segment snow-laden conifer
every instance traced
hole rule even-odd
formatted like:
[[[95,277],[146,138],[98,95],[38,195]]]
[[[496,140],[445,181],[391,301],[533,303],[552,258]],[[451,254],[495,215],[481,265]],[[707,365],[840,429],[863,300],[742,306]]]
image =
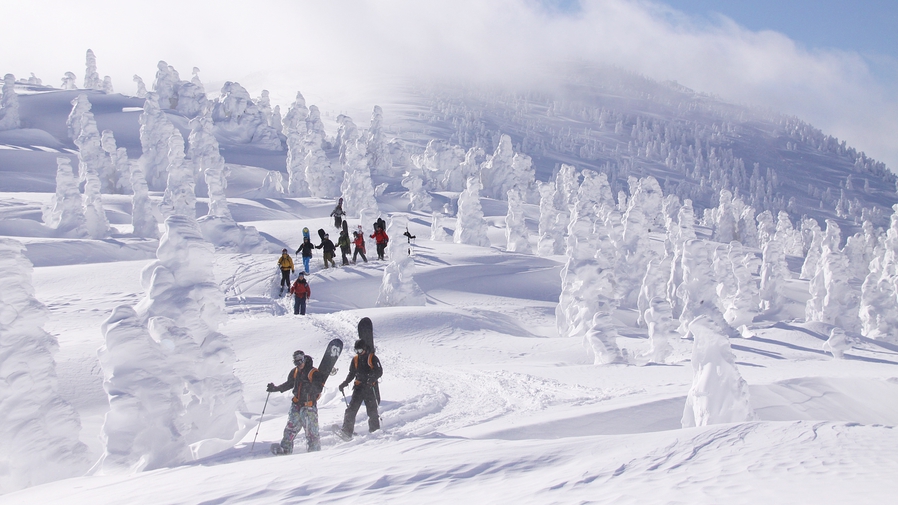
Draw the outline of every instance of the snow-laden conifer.
[[[132,200],[132,220],[133,234],[138,237],[153,239],[159,238],[158,221],[156,215],[159,211],[157,206],[150,201],[148,191],[147,183],[142,166],[141,160],[134,160],[129,163],[130,171],[130,182],[133,193]]]
[[[333,166],[325,153],[326,140],[324,128],[320,118],[320,113],[317,106],[313,105],[309,107],[309,115],[307,121],[307,131],[305,139],[305,149],[307,153],[305,159],[305,177],[311,196],[319,198],[332,198],[341,194],[341,186],[344,176],[343,170],[339,165]]]
[[[650,343],[650,347],[643,356],[653,363],[664,363],[672,351],[671,341],[679,336],[676,331],[677,322],[672,318],[671,307],[668,301],[660,296],[656,296],[651,299],[646,310],[643,315],[644,320],[647,326]]]
[[[64,76],[61,81],[61,88],[65,90],[73,90],[77,89],[76,79],[77,79],[75,74],[71,72],[65,72]]]
[[[667,241],[671,257],[671,270],[667,285],[667,298],[671,303],[673,316],[678,319],[683,309],[682,300],[677,294],[677,289],[683,281],[683,258],[685,246],[687,242],[696,238],[694,213],[691,199],[685,199],[678,212],[676,226],[668,228]]]
[[[637,299],[637,324],[644,325],[648,322],[645,319],[645,312],[651,308],[653,298],[661,298],[666,300],[667,292],[667,282],[669,278],[672,258],[668,253],[659,257],[653,258],[646,266]],[[669,302],[668,303],[668,310],[671,310]]]
[[[530,243],[530,235],[526,225],[524,211],[522,194],[520,189],[516,187],[509,190],[507,197],[508,207],[507,213],[505,218],[506,228],[506,250],[510,252],[516,252],[528,254],[532,254],[532,247]]]
[[[384,130],[383,121],[383,109],[379,106],[375,104],[372,114],[371,122],[365,138],[367,163],[372,175],[385,176],[394,176],[392,162]]]
[[[68,135],[73,141],[79,138],[81,134],[82,124],[82,116],[86,113],[90,112],[92,106],[91,105],[86,94],[81,93],[71,102],[73,107],[68,116],[66,121]]]
[[[178,130],[174,130],[168,140],[169,151],[167,156],[169,161],[166,171],[167,175],[166,185],[160,208],[164,216],[180,215],[192,219],[196,219],[196,202],[194,169],[191,163],[186,160],[183,138]]]
[[[421,172],[421,176],[426,182],[425,187],[436,190],[460,191],[464,190],[467,178],[477,174],[478,166],[477,159],[482,156],[482,150],[473,148],[466,153],[462,147],[449,145],[447,142],[432,138],[421,155],[413,157],[413,164]],[[461,167],[469,154],[472,166]]]
[[[850,265],[847,257],[839,247],[842,232],[834,220],[826,220],[826,232],[822,245],[822,254],[815,273],[809,284],[810,298],[806,304],[806,320],[822,322],[843,328],[848,331],[861,331],[861,323],[859,315],[860,307],[860,292],[850,282],[851,276]]]
[[[337,121],[340,126],[338,131],[339,159],[344,172],[344,177],[341,186],[341,191],[344,202],[343,207],[348,216],[356,217],[362,209],[372,209],[377,208],[377,204],[366,152],[365,143],[352,119],[344,115],[339,115]]]
[[[898,344],[898,205],[894,205],[890,222],[890,226],[874,254],[869,267],[869,272],[863,283],[859,305],[859,317],[862,325],[861,332],[866,337]]]
[[[431,232],[431,240],[439,242],[446,241],[451,241],[451,238],[446,231],[443,225],[443,213],[436,211],[432,211]]]
[[[432,198],[428,192],[423,187],[424,182],[421,177],[414,175],[408,175],[402,179],[401,184],[408,190],[409,202],[409,211],[427,211],[431,210],[431,206]]]
[[[19,113],[18,97],[15,90],[15,78],[13,74],[7,74],[4,76],[0,99],[0,131],[15,129],[19,127],[21,123]]]
[[[170,151],[170,139],[177,131],[161,109],[159,105],[160,100],[156,93],[152,92],[147,94],[142,113],[139,117],[140,130],[139,131],[142,150],[142,162],[148,187],[153,190],[160,190],[166,187],[168,176],[168,167],[170,163],[169,155]]]
[[[540,212],[538,227],[539,236],[537,246],[537,253],[541,256],[548,256],[556,253],[555,248],[557,243],[563,243],[564,230],[556,224],[559,216],[559,212],[555,207],[554,202],[556,190],[555,185],[549,182],[537,182],[537,186],[540,196],[539,208]]]
[[[101,186],[101,191],[108,194],[110,193],[125,194],[131,192],[131,185],[129,181],[130,175],[130,162],[127,155],[127,149],[117,147],[114,135],[111,130],[104,130],[101,134],[100,144],[105,156],[100,174]]]
[[[137,89],[135,97],[139,98],[146,98],[147,93],[147,89],[145,84],[143,80],[139,75],[135,74],[132,79],[136,84]]]
[[[286,137],[287,151],[287,158],[286,165],[288,177],[287,191],[290,196],[309,196],[309,185],[306,180],[306,157],[309,153],[307,149],[307,137],[308,132],[307,121],[309,114],[309,110],[306,106],[304,96],[297,91],[296,98],[283,119],[283,132]]]
[[[89,48],[86,53],[86,66],[85,75],[83,83],[83,88],[89,90],[98,90],[102,89],[102,82],[97,71],[97,60],[94,52]]]
[[[758,240],[759,248],[763,248],[764,244],[775,236],[776,228],[772,214],[769,210],[765,210],[756,216],[758,232]]]
[[[467,187],[459,196],[455,231],[453,237],[453,241],[458,244],[466,244],[487,247],[491,245],[490,241],[487,235],[487,225],[480,202],[481,186],[480,180],[476,177],[470,177],[467,182]]]
[[[104,208],[100,189],[101,184],[96,172],[92,171],[85,172],[85,180],[83,198],[84,211],[86,226],[89,236],[94,239],[101,239],[109,237],[114,230],[110,227]]]
[[[179,81],[176,88],[177,100],[176,110],[187,118],[194,118],[200,114],[203,114],[211,104],[205,92],[205,89],[198,75],[199,69],[194,66],[192,81]]]
[[[788,214],[784,211],[780,211],[777,216],[776,230],[774,236],[782,244],[785,255],[804,257],[803,242],[800,230],[796,230],[793,226]]]
[[[711,247],[717,247],[711,243],[696,238],[684,243],[682,260],[683,280],[676,290],[676,295],[680,300],[682,311],[679,316],[680,324],[678,328],[679,333],[687,338],[691,335],[690,330],[692,322],[699,317],[703,317],[702,327],[710,325],[725,336],[737,336],[733,330],[726,321],[718,305],[716,288],[717,280],[713,272]]]
[[[101,91],[106,94],[110,94],[114,93],[113,83],[111,77],[107,75],[103,77],[103,79],[100,88]]]
[[[180,81],[180,77],[175,69],[164,61],[160,60],[157,64],[157,70],[154,82],[152,88],[153,92],[152,96],[148,95],[147,99],[153,99],[161,109],[176,109],[178,101],[177,90]]]
[[[749,336],[748,327],[760,310],[760,297],[758,283],[754,277],[762,263],[753,252],[746,252],[740,242],[734,241],[725,247],[718,247],[715,253],[714,264],[718,285],[719,305],[728,324],[739,331],[744,336]]]
[[[785,300],[784,290],[786,282],[792,277],[786,261],[786,256],[782,242],[774,235],[767,240],[762,246],[762,261],[760,273],[760,288],[761,309],[768,312],[774,312],[779,310],[783,307]]]
[[[399,306],[423,306],[426,302],[426,297],[414,279],[415,269],[414,257],[410,255],[409,245],[402,234],[406,232],[408,222],[407,217],[400,215],[392,215],[389,220],[386,232],[391,239],[388,245],[387,255],[390,259],[390,263],[385,268],[380,292],[376,301],[376,306],[382,307]]]
[[[283,147],[280,138],[275,130],[269,125],[260,108],[251,98],[247,90],[238,83],[227,81],[222,87],[220,96],[214,102],[212,117],[215,123],[217,135],[236,143],[250,144],[263,149],[280,151]]]
[[[529,156],[514,153],[510,136],[503,134],[500,138],[499,143],[494,152],[482,165],[480,171],[481,183],[484,189],[484,196],[500,200],[506,198],[508,190],[517,186],[527,196],[533,189],[534,173]]]
[[[44,211],[43,220],[48,227],[55,230],[58,237],[86,238],[88,235],[83,207],[82,196],[78,189],[78,183],[73,173],[70,160],[63,157],[57,157],[56,194],[52,197],[49,207]]]
[[[807,218],[802,221],[801,232],[804,237],[803,241],[808,244],[807,249],[800,273],[800,279],[811,280],[816,273],[820,257],[822,253],[822,245],[824,238],[824,233],[815,219]]]
[[[27,487],[83,474],[88,469],[87,448],[79,441],[80,423],[78,414],[59,392],[54,354],[58,349],[57,339],[42,328],[50,312],[35,296],[32,284],[32,265],[25,255],[25,247],[17,241],[0,237],[0,273],[4,286],[0,294],[0,408],[0,495]]]

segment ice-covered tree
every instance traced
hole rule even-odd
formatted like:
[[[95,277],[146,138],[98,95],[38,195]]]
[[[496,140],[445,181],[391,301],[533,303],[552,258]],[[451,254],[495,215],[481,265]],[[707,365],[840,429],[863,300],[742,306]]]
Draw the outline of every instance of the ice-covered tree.
[[[292,196],[310,196],[309,185],[306,180],[306,156],[310,153],[307,149],[308,135],[307,121],[309,114],[309,110],[306,106],[304,96],[298,91],[296,97],[283,120],[283,132],[286,137],[287,151],[286,163],[288,176],[288,194]]]
[[[774,222],[772,213],[767,209],[756,216],[758,232],[758,243],[760,248],[763,248],[764,244],[775,236],[776,226]]]
[[[106,94],[110,94],[114,93],[113,83],[111,77],[107,75],[103,77],[100,89]]]
[[[822,245],[822,254],[815,273],[809,284],[810,298],[806,304],[806,320],[823,322],[837,326],[849,331],[861,331],[861,322],[859,317],[860,303],[860,292],[850,283],[851,275],[849,260],[839,248],[841,233],[836,221],[826,220],[826,233]]]
[[[463,191],[467,178],[478,175],[480,165],[486,153],[479,147],[473,147],[465,151],[457,145],[444,150],[440,156],[438,168],[433,171],[434,178],[441,168],[443,170],[442,175],[436,185],[432,187],[449,191]]]
[[[160,190],[164,188],[167,182],[170,150],[170,139],[177,131],[174,126],[159,106],[159,98],[152,92],[147,94],[142,114],[138,118],[140,126],[139,132],[142,151],[142,161],[148,186],[151,190]]]
[[[681,423],[684,428],[725,423],[735,423],[755,420],[757,417],[751,406],[748,385],[739,373],[726,331],[715,318],[703,314],[690,321],[688,331],[694,338],[692,357],[693,381],[688,394]],[[692,241],[687,248],[687,252],[691,245],[698,241]]]
[[[194,66],[192,81],[179,81],[176,86],[177,101],[176,110],[188,118],[194,118],[201,114],[203,114],[212,106],[205,92],[205,89],[198,75],[199,69]]]
[[[377,209],[377,204],[366,153],[365,143],[352,120],[348,116],[340,115],[337,119],[339,126],[339,160],[344,172],[344,177],[341,186],[341,191],[347,216],[357,216],[362,209]]]
[[[261,109],[251,98],[247,90],[238,83],[227,81],[222,87],[220,97],[215,100],[212,113],[218,135],[235,143],[251,144],[263,149],[280,151],[283,147],[278,133],[270,126]]]
[[[71,72],[65,72],[64,76],[61,81],[61,88],[65,90],[73,90],[77,89],[76,78],[75,74]]]
[[[466,156],[464,149],[458,146],[453,146],[442,140],[432,139],[427,145],[424,152],[420,155],[413,157],[414,168],[420,171],[421,176],[426,182],[425,187],[436,190],[462,191],[465,186],[467,177],[475,173],[467,173],[460,168]],[[469,153],[475,158],[478,150]]]
[[[676,225],[668,228],[667,247],[671,258],[671,270],[667,285],[667,298],[671,303],[673,316],[678,318],[683,310],[681,298],[677,294],[677,290],[684,278],[683,269],[683,259],[685,246],[687,242],[696,238],[694,213],[691,199],[685,199],[678,212]]]
[[[130,162],[127,155],[127,149],[117,147],[113,132],[110,130],[102,130],[100,142],[102,149],[106,155],[102,170],[100,174],[102,193],[113,193],[124,194],[130,192],[131,185],[129,181],[130,175]]]
[[[146,86],[144,82],[140,76],[135,74],[133,77],[133,81],[135,82],[137,87],[136,96],[138,98],[145,98],[147,94],[147,90]]]
[[[407,229],[407,217],[400,215],[394,215],[390,217],[386,232],[392,238],[388,246],[387,256],[392,260],[385,269],[381,289],[375,305],[380,307],[399,306],[424,306],[427,298],[414,280],[415,268],[414,257],[410,255],[407,242],[401,239],[403,234]]]
[[[651,308],[652,300],[657,297],[666,300],[667,292],[667,283],[670,273],[672,257],[669,255],[664,255],[653,259],[647,264],[637,298],[637,324],[641,325],[646,324],[645,316],[645,312]],[[668,303],[668,310],[671,310],[669,302]]]
[[[666,299],[656,296],[650,300],[648,308],[642,315],[647,326],[650,343],[650,348],[643,356],[653,363],[664,363],[672,351],[671,341],[679,336],[676,331],[676,322],[672,317],[670,304]]]
[[[148,95],[147,99],[153,99],[161,109],[176,109],[178,102],[177,90],[180,80],[179,75],[175,69],[164,61],[160,60],[157,65],[157,70],[153,86],[153,96]]]
[[[99,474],[110,474],[150,470],[182,464],[192,459],[189,444],[180,430],[185,408],[180,397],[184,393],[182,383],[170,365],[161,344],[151,337],[144,322],[131,306],[118,306],[101,327],[105,342],[98,352],[100,364],[104,374],[104,388],[108,395],[110,408],[105,417],[101,435],[105,449],[98,466]]]
[[[507,197],[508,205],[507,215],[505,219],[506,227],[506,250],[510,252],[516,252],[528,254],[532,254],[532,248],[529,237],[529,232],[526,225],[521,191],[517,187],[509,190]]]
[[[725,336],[736,336],[736,334],[726,321],[718,306],[716,287],[717,281],[712,265],[711,249],[715,245],[698,239],[692,239],[684,244],[682,261],[683,275],[683,280],[676,290],[676,295],[680,300],[682,311],[679,316],[680,325],[677,330],[685,337],[689,338],[692,322],[701,316],[706,322],[703,326],[711,325]]]
[[[0,131],[9,130],[19,128],[20,124],[18,97],[15,90],[15,78],[13,74],[5,74],[2,87],[2,96],[0,96]]]
[[[545,182],[538,182],[537,186],[540,196],[540,201],[539,206],[540,214],[538,228],[539,237],[537,247],[537,253],[542,256],[546,256],[559,253],[556,249],[556,245],[563,245],[564,231],[562,227],[557,226],[559,212],[555,207],[554,202],[556,189],[554,184]]]
[[[835,327],[830,330],[830,334],[828,340],[822,345],[823,351],[831,353],[835,359],[844,359],[844,353],[853,347],[853,339],[847,336],[844,330],[838,327]]]
[[[319,198],[332,198],[340,194],[344,173],[340,166],[333,166],[326,156],[326,138],[318,107],[312,104],[309,108],[309,115],[307,121],[307,133],[305,139],[305,149],[307,153],[305,159],[305,177],[311,196]]]
[[[822,251],[822,245],[824,238],[824,234],[816,220],[809,218],[804,218],[801,227],[801,232],[804,237],[803,242],[807,243],[807,250],[800,274],[800,279],[810,280],[816,273],[817,267]]]
[[[714,263],[715,274],[718,280],[717,292],[719,301],[719,305],[728,324],[739,331],[744,336],[750,336],[748,332],[748,326],[759,312],[761,303],[758,285],[753,276],[758,272],[761,262],[753,252],[746,252],[740,242],[734,241],[725,247],[718,247],[715,252]]]
[[[410,175],[402,179],[401,184],[408,190],[409,200],[409,211],[427,211],[431,210],[431,206],[432,198],[428,192],[424,189],[423,185],[424,181],[418,175]]]
[[[147,183],[142,166],[140,161],[134,160],[129,163],[130,171],[130,181],[133,193],[132,200],[132,220],[133,234],[138,237],[153,239],[159,238],[158,222],[156,215],[158,208],[150,201],[148,191]]]
[[[86,67],[83,88],[90,90],[98,90],[102,89],[102,82],[97,71],[97,60],[94,52],[89,48],[86,53]]]
[[[890,222],[890,226],[882,240],[881,245],[876,248],[874,256],[870,263],[868,274],[863,282],[860,301],[859,316],[862,326],[862,332],[865,337],[898,343],[898,205],[894,205]]]
[[[108,238],[113,231],[110,226],[104,210],[100,189],[101,185],[99,178],[94,171],[86,172],[83,199],[84,211],[86,226],[89,236],[94,239]]]
[[[508,135],[502,134],[494,153],[482,164],[480,173],[481,181],[485,191],[484,196],[497,199],[503,199],[507,197],[508,190],[514,187],[519,187],[522,191],[529,192],[532,188],[534,178],[530,158],[525,155],[516,155],[513,150],[511,139]]]
[[[146,290],[146,296],[135,308],[143,321],[162,316],[172,321],[156,329],[154,336],[157,341],[171,340],[175,342],[182,341],[185,336],[172,332],[187,333],[199,349],[189,376],[181,375],[189,401],[185,407],[185,414],[190,420],[189,430],[182,430],[182,435],[191,443],[206,439],[230,440],[237,432],[239,427],[236,413],[245,410],[241,382],[234,374],[235,356],[228,337],[216,331],[225,318],[223,297],[213,276],[214,248],[203,239],[195,219],[175,214],[165,220],[165,231],[157,250],[157,260],[146,266],[142,273],[142,284]]]
[[[194,169],[191,163],[186,160],[184,148],[184,140],[179,131],[174,130],[169,138],[168,144],[169,148],[168,157],[169,163],[166,169],[167,177],[166,186],[160,208],[164,216],[180,215],[192,219],[196,219],[196,202]]]
[[[83,115],[90,112],[92,106],[91,105],[86,94],[82,93],[72,100],[72,108],[66,122],[68,135],[73,141],[79,138],[81,134],[82,124],[82,119]]]
[[[213,133],[214,124],[211,118],[202,114],[190,120],[189,125],[191,129],[188,139],[189,146],[187,152],[187,156],[193,165],[193,173],[203,177],[208,188],[209,206],[208,215],[231,219],[231,215],[227,205],[226,194],[228,170],[220,153],[219,144]]]
[[[43,220],[46,225],[56,231],[57,236],[61,236],[77,238],[84,238],[88,236],[81,195],[78,189],[78,184],[73,173],[70,160],[63,157],[57,157],[56,193],[52,198],[49,207],[44,211]]]
[[[800,230],[795,230],[787,212],[780,211],[777,216],[776,230],[774,236],[782,244],[785,255],[804,257],[803,243]]]
[[[485,247],[489,247],[491,243],[487,235],[487,224],[482,209],[480,201],[481,184],[479,178],[472,177],[467,180],[467,187],[459,196],[456,226],[452,241],[458,244],[467,244]]]
[[[442,224],[443,218],[443,213],[436,211],[432,211],[431,234],[431,240],[440,242],[443,241],[450,241],[451,239]]]
[[[25,246],[14,240],[0,237],[0,274],[5,286],[0,292],[0,385],[0,454],[0,495],[27,487],[83,474],[89,466],[86,446],[79,441],[80,421],[78,414],[59,392],[54,354],[58,349],[57,339],[42,329],[50,311],[35,297],[32,281],[33,266],[25,255]]]
[[[784,306],[785,298],[784,291],[786,282],[791,276],[786,259],[784,248],[780,240],[773,236],[762,245],[762,261],[760,273],[760,289],[761,309],[767,312],[776,312]]]
[[[383,112],[380,106],[375,105],[372,114],[371,122],[367,132],[365,141],[366,145],[368,165],[372,175],[385,176],[394,176],[393,166],[388,146],[383,124]]]

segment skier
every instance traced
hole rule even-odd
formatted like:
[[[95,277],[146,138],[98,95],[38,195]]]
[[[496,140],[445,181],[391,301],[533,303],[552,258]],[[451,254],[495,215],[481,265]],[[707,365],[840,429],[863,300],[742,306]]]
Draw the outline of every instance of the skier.
[[[334,260],[335,252],[335,246],[332,241],[330,241],[328,234],[325,234],[320,245],[314,247],[323,249],[323,253],[325,268],[328,268],[328,261],[335,269],[336,265]]]
[[[307,452],[321,451],[317,407],[317,401],[328,375],[319,372],[314,366],[312,358],[304,354],[302,350],[296,350],[293,355],[294,368],[288,374],[287,381],[277,387],[273,382],[267,385],[267,392],[284,392],[292,389],[294,395],[282,441],[278,444],[272,444],[271,451],[276,454],[292,454],[295,436],[302,428],[306,431]]]
[[[306,309],[306,302],[310,295],[310,288],[307,282],[306,282],[304,273],[300,271],[294,284],[291,286],[290,291],[294,296],[294,315],[305,315]]]
[[[330,215],[334,218],[334,226],[339,229],[342,225],[342,219],[345,213],[342,207],[343,203],[343,198],[339,198],[338,203]]]
[[[369,237],[375,239],[378,259],[384,260],[384,255],[389,239],[389,238],[382,226],[376,224],[374,233]]]
[[[408,247],[408,253],[410,257],[412,253],[412,251],[411,246],[413,242],[412,241],[417,238],[416,237],[415,235],[410,234],[410,233],[407,227],[404,233],[403,232],[403,236],[407,237]]]
[[[290,274],[295,271],[293,262],[291,257],[290,257],[287,249],[283,249],[280,257],[278,261],[278,266],[281,272],[280,291],[280,295],[283,295],[284,288],[290,286]]]
[[[340,248],[342,257],[342,265],[348,265],[349,261],[347,256],[351,251],[351,244],[349,238],[348,233],[345,229],[340,232],[337,244]]]
[[[355,247],[354,248],[352,259],[352,263],[356,263],[356,259],[358,255],[361,255],[363,261],[367,263],[367,259],[365,253],[366,251],[364,238],[364,234],[360,225],[358,231],[353,231],[354,238],[353,242]]]
[[[363,400],[367,410],[369,432],[374,432],[380,428],[380,422],[377,407],[378,402],[377,381],[383,375],[383,370],[379,360],[374,354],[374,350],[369,348],[365,341],[361,339],[356,341],[354,346],[356,353],[351,362],[349,373],[344,381],[339,387],[341,394],[350,381],[354,380],[351,400],[345,411],[342,429],[338,431],[337,435],[346,440],[352,439],[356,416]]]
[[[310,261],[312,256],[312,252],[315,247],[311,242],[309,237],[304,237],[303,242],[297,250],[296,253],[297,255],[301,254],[304,269],[306,274],[310,273],[309,269],[310,267]]]

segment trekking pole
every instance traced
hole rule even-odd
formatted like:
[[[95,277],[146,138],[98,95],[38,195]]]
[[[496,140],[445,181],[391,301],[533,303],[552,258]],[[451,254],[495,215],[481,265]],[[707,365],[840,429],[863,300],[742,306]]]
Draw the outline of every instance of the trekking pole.
[[[344,391],[342,389],[341,391],[342,396],[343,394],[344,401],[347,407],[349,407],[349,403],[347,399]]]
[[[271,392],[268,392],[265,403],[263,407],[263,410],[260,416],[260,420],[257,429],[253,442],[251,446],[251,454],[253,451],[254,445],[258,435],[264,413],[267,407],[267,403],[270,396]]]

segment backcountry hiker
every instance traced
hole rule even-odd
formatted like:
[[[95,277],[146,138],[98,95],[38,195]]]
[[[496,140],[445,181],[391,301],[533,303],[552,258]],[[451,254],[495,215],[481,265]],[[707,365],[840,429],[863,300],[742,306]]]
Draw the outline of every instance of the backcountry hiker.
[[[343,203],[343,198],[339,198],[338,203],[330,215],[334,218],[334,226],[339,229],[342,225],[342,219],[345,213],[342,207]]]
[[[376,392],[377,382],[383,373],[382,367],[373,349],[369,349],[365,341],[360,339],[356,341],[354,347],[357,354],[352,359],[348,376],[338,388],[342,392],[349,383],[354,380],[353,385],[352,398],[345,412],[342,430],[338,435],[345,439],[350,439],[353,435],[356,416],[363,400],[367,410],[369,432],[374,432],[380,428],[380,422],[377,407],[378,400]]]
[[[348,265],[349,261],[347,256],[351,251],[351,246],[347,230],[341,230],[338,240],[337,244],[340,248],[342,257],[342,265]]]
[[[284,288],[290,286],[290,274],[295,271],[293,262],[291,257],[290,257],[287,249],[283,249],[280,257],[278,263],[281,273],[280,290],[283,295]]]
[[[335,252],[335,246],[333,242],[329,239],[329,235],[325,234],[320,245],[314,247],[323,249],[323,253],[325,268],[328,268],[328,262],[330,262],[333,267],[337,267],[334,260]]]
[[[327,377],[314,367],[312,358],[304,354],[300,349],[293,353],[294,368],[289,373],[286,382],[278,386],[273,383],[267,385],[267,392],[281,392],[292,390],[294,395],[282,441],[278,444],[272,444],[272,452],[279,454],[292,454],[295,436],[301,429],[305,429],[308,452],[321,450],[317,406],[317,401]]]
[[[305,279],[304,273],[300,271],[296,280],[290,289],[290,293],[294,295],[294,315],[305,315],[306,309],[306,302],[310,295],[310,288]]]
[[[376,225],[374,233],[370,237],[375,239],[378,259],[384,260],[385,249],[389,241],[389,238],[382,226]]]
[[[312,252],[315,247],[311,242],[308,237],[304,237],[303,242],[299,247],[296,252],[297,256],[301,254],[304,270],[306,274],[309,274],[310,262],[312,256]]]
[[[354,238],[353,242],[355,247],[353,253],[352,258],[352,262],[355,263],[358,255],[361,255],[363,261],[367,263],[364,235],[360,225],[358,230],[353,232]]]

